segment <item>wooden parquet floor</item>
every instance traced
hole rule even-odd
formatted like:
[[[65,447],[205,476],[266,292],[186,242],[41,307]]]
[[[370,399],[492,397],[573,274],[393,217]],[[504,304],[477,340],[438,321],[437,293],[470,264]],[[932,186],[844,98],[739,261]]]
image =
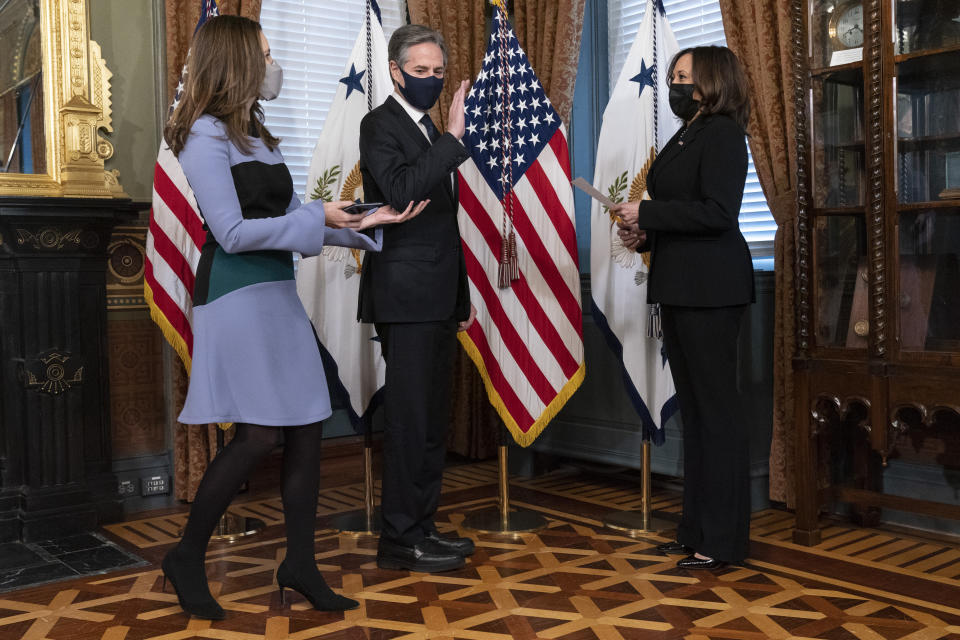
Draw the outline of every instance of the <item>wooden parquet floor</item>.
[[[186,518],[182,513],[107,526],[105,534],[153,562],[152,566],[7,593],[0,597],[0,638],[39,640],[177,640],[197,637],[230,640],[330,639],[421,640],[436,639],[505,640],[509,638],[574,640],[819,638],[834,640],[933,640],[960,637],[960,554],[957,546],[873,530],[831,525],[819,547],[800,547],[790,543],[791,514],[771,509],[754,515],[751,557],[746,564],[716,573],[676,569],[675,562],[652,549],[671,534],[632,539],[602,526],[602,515],[610,510],[638,507],[637,489],[614,480],[566,472],[511,483],[514,506],[537,511],[549,518],[547,529],[519,536],[475,535],[478,550],[462,571],[433,575],[378,570],[375,564],[376,540],[336,534],[324,516],[358,509],[362,501],[360,484],[324,490],[318,510],[317,562],[333,587],[360,601],[360,609],[344,613],[316,613],[298,594],[291,595],[282,607],[273,578],[285,550],[279,498],[247,501],[234,510],[264,519],[269,526],[262,533],[231,545],[211,546],[207,567],[212,589],[229,615],[225,622],[191,620],[179,610],[173,591],[162,592],[158,562]],[[495,504],[496,468],[490,463],[448,469],[439,524],[443,531],[467,534],[461,525],[467,512]],[[655,494],[657,514],[674,518],[679,508],[677,494]]]

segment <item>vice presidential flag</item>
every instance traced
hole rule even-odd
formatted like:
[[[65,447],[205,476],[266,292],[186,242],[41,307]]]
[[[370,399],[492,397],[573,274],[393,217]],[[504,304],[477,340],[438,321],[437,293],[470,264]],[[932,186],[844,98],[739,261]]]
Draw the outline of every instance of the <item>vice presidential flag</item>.
[[[593,200],[591,219],[591,283],[595,318],[615,353],[621,357],[625,387],[642,422],[643,436],[658,444],[663,442],[663,425],[676,409],[675,392],[669,366],[663,351],[655,316],[650,313],[646,302],[649,271],[649,255],[626,250],[619,238],[613,217],[604,206]],[[665,79],[666,69],[679,47],[668,23],[662,0],[648,0],[640,28],[604,113],[597,154],[594,186],[603,191],[615,202],[635,201],[646,197],[646,176],[656,154],[675,132],[678,125],[670,109]]]
[[[151,213],[146,244],[144,274],[144,295],[150,309],[151,318],[158,324],[164,336],[181,358],[189,374],[192,362],[192,297],[197,266],[206,234],[196,200],[179,163],[165,141],[162,141],[155,167]],[[201,0],[201,13],[194,32],[210,18],[220,14],[215,0]],[[186,70],[184,65],[170,112],[172,114],[182,95]]]
[[[300,260],[297,274],[297,288],[304,306],[313,323],[325,352],[325,364],[333,395],[344,391],[349,397],[349,412],[355,425],[374,408],[373,397],[384,384],[385,365],[373,325],[358,323],[356,318],[363,251],[329,246],[318,256]],[[359,133],[361,120],[368,112],[382,103],[392,93],[392,82],[389,74],[387,48],[376,0],[370,0],[354,46],[338,84],[337,92],[314,150],[306,187],[306,200],[363,200],[362,183],[359,166]],[[337,389],[336,376],[342,384],[342,389]]]
[[[466,100],[467,132],[462,140],[472,156],[459,170],[459,222],[473,303],[478,311],[476,323],[459,338],[482,375],[489,398],[516,441],[523,446],[530,445],[580,385],[584,374],[580,287],[569,157],[565,130],[519,44],[502,6],[498,6],[483,66]]]

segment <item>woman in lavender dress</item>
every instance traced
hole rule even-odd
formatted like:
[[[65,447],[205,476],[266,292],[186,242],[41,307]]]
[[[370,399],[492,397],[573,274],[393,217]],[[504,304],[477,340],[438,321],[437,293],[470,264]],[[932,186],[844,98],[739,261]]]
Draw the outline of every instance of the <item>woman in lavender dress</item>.
[[[320,422],[330,416],[331,408],[321,358],[313,329],[296,293],[292,252],[315,256],[328,244],[377,251],[381,248],[379,224],[402,222],[418,214],[426,202],[400,213],[386,206],[367,216],[342,211],[349,202],[312,202],[301,206],[274,136],[265,128],[258,98],[273,99],[279,92],[283,73],[271,57],[267,40],[256,22],[236,16],[221,16],[207,21],[196,34],[192,45],[184,94],[165,131],[165,140],[178,158],[199,205],[208,232],[197,270],[193,302],[194,355],[188,394],[179,421],[191,424],[236,422],[237,434],[210,465],[202,480],[180,543],[165,556],[161,568],[176,590],[181,607],[193,616],[221,620],[225,613],[209,591],[204,566],[207,543],[221,515],[255,466],[276,446],[284,442],[282,496],[287,533],[287,554],[277,573],[278,587],[296,589],[319,610],[346,610],[359,604],[330,590],[316,566],[314,544],[315,517],[319,480]]]

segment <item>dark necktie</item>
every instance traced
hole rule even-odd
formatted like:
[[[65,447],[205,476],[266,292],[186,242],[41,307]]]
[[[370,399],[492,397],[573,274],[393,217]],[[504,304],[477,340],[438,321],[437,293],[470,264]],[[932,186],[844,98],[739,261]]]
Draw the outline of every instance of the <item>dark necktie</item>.
[[[431,144],[435,143],[440,136],[440,134],[428,114],[425,114],[420,120],[420,122],[424,127]]]

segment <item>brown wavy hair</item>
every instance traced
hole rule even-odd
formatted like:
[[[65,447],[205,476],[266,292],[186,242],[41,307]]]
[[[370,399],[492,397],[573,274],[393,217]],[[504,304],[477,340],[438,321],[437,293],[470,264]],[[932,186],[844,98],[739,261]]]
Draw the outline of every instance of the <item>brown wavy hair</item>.
[[[176,156],[182,151],[194,123],[203,114],[212,115],[224,123],[228,139],[245,154],[251,151],[250,136],[259,137],[272,151],[279,143],[279,139],[271,135],[263,123],[263,111],[257,99],[265,73],[265,60],[259,38],[261,27],[259,23],[241,16],[225,15],[208,19],[194,36],[190,50],[182,98],[164,129],[164,138]]]
[[[688,53],[692,54],[692,73],[694,85],[701,95],[700,110],[702,115],[721,114],[731,117],[745,132],[750,118],[750,88],[744,67],[738,58],[729,48],[721,46],[700,46],[681,50],[673,57],[668,68],[667,79],[671,78],[677,61],[684,55]]]

